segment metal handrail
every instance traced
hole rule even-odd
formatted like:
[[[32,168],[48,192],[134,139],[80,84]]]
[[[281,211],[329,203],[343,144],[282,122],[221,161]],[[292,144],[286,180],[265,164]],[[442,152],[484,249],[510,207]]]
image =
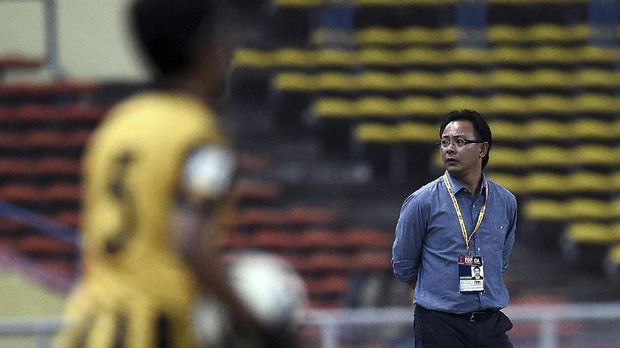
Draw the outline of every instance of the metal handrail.
[[[504,311],[514,323],[533,322],[538,324],[538,346],[542,348],[555,348],[559,346],[559,322],[571,320],[620,320],[620,302],[609,303],[590,303],[543,305],[512,305]],[[302,326],[306,325],[319,326],[321,334],[321,348],[335,348],[339,347],[340,328],[344,326],[361,325],[410,324],[413,320],[413,309],[408,307],[395,307],[393,308],[369,308],[324,310],[316,309],[306,310],[301,314],[299,319]],[[38,347],[48,347],[52,337],[62,325],[62,318],[53,317],[51,318],[0,319],[0,337],[6,336],[36,337],[38,341]]]

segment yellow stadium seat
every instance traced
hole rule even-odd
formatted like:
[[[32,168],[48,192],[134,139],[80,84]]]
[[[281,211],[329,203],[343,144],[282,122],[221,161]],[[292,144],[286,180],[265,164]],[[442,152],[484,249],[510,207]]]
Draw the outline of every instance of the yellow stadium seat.
[[[614,128],[614,124],[608,121],[593,119],[579,119],[569,123],[572,129],[571,132],[575,138],[590,140],[612,140],[620,138],[620,132],[616,132]]]
[[[494,146],[491,150],[489,155],[490,155],[489,167],[494,168],[529,168],[530,165],[528,159],[526,152],[517,148],[511,147]]]
[[[294,91],[310,93],[315,92],[319,88],[316,77],[312,75],[303,73],[289,72],[284,72],[276,75],[273,80],[273,85],[276,90],[287,91]]]
[[[436,126],[430,124],[415,122],[406,122],[399,124],[396,128],[396,139],[401,142],[414,142],[431,143],[437,139],[437,134],[438,130]]]
[[[524,213],[526,217],[533,220],[548,221],[561,221],[567,219],[566,205],[563,201],[547,200],[531,200],[525,203]]]
[[[620,159],[618,156],[617,149],[609,146],[586,144],[585,145],[581,145],[575,148],[572,155],[576,164],[602,166],[612,167],[620,164]]]
[[[523,123],[497,120],[492,120],[488,122],[492,131],[493,139],[497,141],[529,141],[531,137],[526,131]]]
[[[467,109],[476,110],[483,113],[487,113],[487,108],[483,99],[467,95],[453,95],[443,99],[440,104],[443,115],[453,110],[462,109]]]
[[[455,48],[445,53],[451,63],[455,64],[478,65],[482,65],[490,63],[492,60],[491,54],[485,50],[465,48],[458,47],[460,48]]]
[[[300,51],[300,54],[296,56],[292,55],[289,59],[301,59],[299,66],[316,67],[314,66],[327,67],[347,67],[355,64],[357,57],[357,52],[339,49],[320,49],[322,50],[306,51],[304,56]]]
[[[546,24],[537,24],[527,28],[526,35],[531,41],[538,42],[563,42],[579,40],[586,40],[589,38],[583,35],[583,31],[573,30],[571,26],[545,23]]]
[[[345,92],[350,91],[358,86],[355,82],[356,77],[349,74],[341,73],[322,73],[317,75],[315,79],[315,83],[317,92],[330,90],[331,91],[338,91]]]
[[[487,34],[487,40],[494,43],[511,42],[511,43],[518,42],[522,41],[524,36],[523,30],[519,27],[511,25],[493,25],[488,27]]]
[[[576,56],[580,61],[589,63],[610,64],[615,64],[620,58],[620,51],[616,49],[611,49],[603,48],[591,45],[581,47],[576,54]]]
[[[388,49],[378,48],[363,48],[358,52],[358,56],[359,64],[370,66],[399,66],[402,64],[401,59],[401,51]]]
[[[443,105],[442,101],[431,97],[421,96],[415,96],[407,97],[399,101],[399,112],[403,115],[417,117],[425,117],[430,116],[435,117],[444,115]]]
[[[574,107],[576,111],[586,114],[591,113],[617,113],[620,108],[620,100],[615,96],[611,96],[599,94],[582,94],[575,97],[574,102]]]
[[[486,99],[486,112],[494,114],[501,114],[505,113],[519,115],[532,113],[531,112],[528,107],[528,101],[526,98],[514,95],[504,94],[498,94]]]
[[[530,80],[529,74],[517,70],[499,69],[494,69],[488,76],[489,85],[492,87],[499,88],[526,89],[533,87]]]
[[[417,71],[413,72],[409,71],[400,74],[398,78],[397,84],[404,89],[420,89],[433,90],[442,89],[445,87],[442,82],[442,78],[438,74],[421,71]]]
[[[554,141],[563,140],[570,140],[573,138],[573,134],[569,131],[573,130],[567,122],[555,121],[547,119],[535,119],[537,120],[528,121],[523,128],[524,132],[521,134],[531,139],[542,140],[550,140]]]
[[[449,53],[444,50],[438,50],[420,47],[401,50],[398,54],[397,60],[394,65],[415,65],[436,66],[445,64],[452,61]]]
[[[618,170],[616,171],[609,176],[611,176],[610,181],[610,186],[609,190],[611,191],[620,192],[620,170]]]
[[[556,167],[567,167],[573,163],[572,153],[571,150],[555,146],[535,146],[527,151],[527,156],[529,164],[533,166]]]
[[[528,54],[529,58],[532,63],[547,64],[573,64],[579,62],[578,54],[579,52],[575,49],[556,46],[539,46],[529,50]]]
[[[400,44],[400,31],[397,29],[381,27],[367,27],[357,31],[355,36],[357,44],[364,45],[374,45],[379,44],[383,45],[388,44]]]
[[[579,223],[571,223],[567,229],[567,237],[571,240],[578,243],[599,244],[606,244],[620,242],[620,235],[615,234],[613,226],[607,224],[591,222],[583,222]]]
[[[274,53],[270,51],[264,51],[252,49],[242,48],[237,48],[233,53],[233,66],[237,68],[271,68],[277,65]]]
[[[294,48],[281,48],[273,52],[274,59],[278,67],[298,67],[302,68],[315,66],[317,63],[314,51],[302,49]]]
[[[351,112],[353,117],[367,116],[391,118],[396,117],[402,114],[398,102],[388,98],[380,97],[365,97],[354,102]]]
[[[573,86],[574,82],[572,74],[568,73],[564,71],[552,69],[540,69],[536,70],[530,74],[529,79],[532,85],[537,88],[569,88]]]
[[[560,194],[566,192],[566,188],[567,178],[563,175],[545,172],[532,172],[523,179],[523,184],[529,193],[538,194]]]
[[[500,47],[493,48],[489,50],[488,54],[490,57],[490,61],[497,64],[514,65],[528,65],[533,63],[531,54],[529,49],[526,49],[518,47],[506,46],[498,46]]]
[[[608,175],[593,172],[583,171],[579,171],[569,175],[565,190],[572,192],[587,193],[601,193],[608,192],[612,183],[612,177]]]
[[[486,76],[482,74],[478,73],[474,71],[460,70],[448,72],[442,78],[443,83],[446,88],[459,89],[468,89],[473,90],[483,88],[488,85]]]
[[[361,142],[368,143],[391,143],[395,141],[394,130],[394,126],[380,123],[362,123],[354,128],[353,135],[354,139]]]
[[[348,88],[352,90],[359,89],[378,91],[385,91],[398,90],[403,87],[398,83],[398,79],[397,75],[392,74],[378,71],[369,71],[358,76],[355,80],[352,81]]]
[[[610,203],[611,217],[615,219],[616,219],[620,218],[620,198],[615,198],[617,199],[612,200],[611,205]]]
[[[609,262],[616,266],[620,265],[620,245],[616,245],[609,250],[608,254],[608,258]]]
[[[314,103],[312,107],[313,113],[316,117],[321,118],[341,118],[343,117],[348,118],[352,117],[352,111],[354,107],[354,102],[345,99],[337,98],[321,98]]]
[[[417,27],[405,28],[400,31],[400,37],[402,44],[411,44],[415,43],[424,44],[448,44],[455,43],[458,37],[458,29],[452,26],[441,28],[425,28]]]
[[[534,96],[528,100],[529,106],[529,111],[532,112],[550,114],[557,114],[562,115],[566,113],[566,111],[571,109],[572,99],[571,97],[565,97],[557,95],[539,94]]]
[[[614,216],[610,208],[612,207],[609,202],[603,200],[599,200],[583,198],[576,198],[567,202],[565,214],[570,218],[576,220],[586,219],[591,220],[606,220]]]
[[[596,68],[583,68],[585,69],[580,69],[573,74],[575,83],[577,86],[585,88],[587,87],[604,88],[614,88],[620,86],[620,74],[614,71],[604,69]]]
[[[489,176],[491,180],[509,189],[512,193],[517,195],[527,193],[529,188],[524,184],[521,176],[512,174],[504,173],[493,173]]]

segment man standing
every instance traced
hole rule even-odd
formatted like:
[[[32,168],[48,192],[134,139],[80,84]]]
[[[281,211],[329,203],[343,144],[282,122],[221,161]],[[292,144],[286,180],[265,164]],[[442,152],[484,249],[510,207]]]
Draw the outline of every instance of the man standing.
[[[400,281],[408,283],[414,290],[415,315],[414,326],[416,347],[513,347],[506,333],[512,327],[512,322],[499,310],[507,306],[509,299],[508,291],[503,281],[503,274],[507,267],[514,243],[517,217],[517,204],[515,196],[504,188],[486,178],[483,171],[488,161],[492,142],[491,130],[480,114],[471,110],[457,110],[450,112],[440,128],[438,145],[446,171],[441,177],[427,184],[409,196],[402,206],[396,229],[392,261],[394,274]],[[476,279],[474,271],[477,267],[484,278]]]
[[[93,135],[85,154],[82,236],[83,275],[77,284],[68,303],[65,326],[57,342],[60,347],[198,347],[197,335],[192,330],[193,310],[202,294],[208,292],[226,307],[236,325],[257,335],[264,331],[230,285],[218,252],[218,241],[235,172],[234,157],[210,107],[222,93],[229,53],[226,48],[230,41],[220,26],[222,16],[215,1],[195,0],[137,0],[132,3],[130,16],[136,38],[155,75],[154,87],[127,99],[114,107]]]

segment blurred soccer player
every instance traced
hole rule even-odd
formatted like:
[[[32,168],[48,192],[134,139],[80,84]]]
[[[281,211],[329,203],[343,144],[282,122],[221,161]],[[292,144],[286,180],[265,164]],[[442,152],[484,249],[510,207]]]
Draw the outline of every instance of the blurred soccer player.
[[[223,37],[215,1],[185,0],[139,0],[132,4],[130,17],[137,40],[155,73],[154,87],[115,106],[94,134],[85,154],[82,235],[84,271],[69,300],[65,326],[56,342],[59,347],[193,347],[199,344],[192,330],[192,312],[199,297],[206,291],[223,304],[237,327],[249,332],[262,332],[255,318],[238,298],[230,285],[218,254],[217,240],[235,170],[234,158],[209,106],[222,93],[229,54],[226,48],[230,41]]]

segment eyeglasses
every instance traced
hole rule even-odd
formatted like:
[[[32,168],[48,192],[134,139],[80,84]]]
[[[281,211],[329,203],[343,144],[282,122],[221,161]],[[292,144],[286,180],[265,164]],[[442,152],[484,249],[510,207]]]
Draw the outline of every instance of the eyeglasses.
[[[460,148],[466,145],[473,143],[484,143],[485,141],[476,140],[462,139],[464,138],[449,139],[445,138],[447,139],[442,139],[436,143],[439,146],[443,148],[447,148],[448,147],[453,143],[455,144],[457,148]]]

